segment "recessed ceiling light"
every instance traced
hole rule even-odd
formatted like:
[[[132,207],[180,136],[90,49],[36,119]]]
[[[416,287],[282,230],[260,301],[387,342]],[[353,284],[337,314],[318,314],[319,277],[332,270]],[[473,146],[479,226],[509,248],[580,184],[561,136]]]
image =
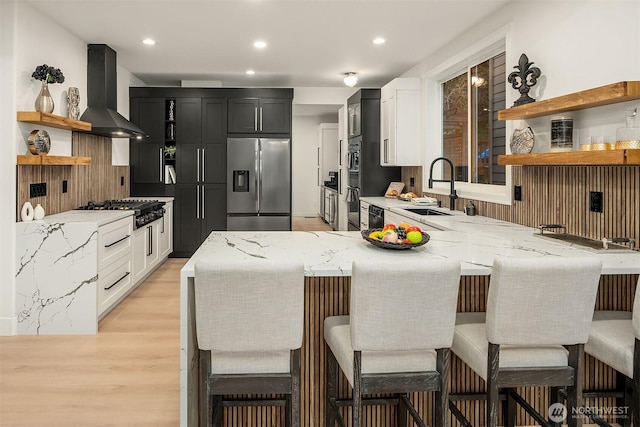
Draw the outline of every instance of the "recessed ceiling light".
[[[255,71],[253,70],[247,70],[246,73],[248,75],[254,75],[255,73]]]
[[[381,37],[378,37],[372,40],[372,42],[373,44],[378,45],[384,44],[386,40],[385,39]]]
[[[156,43],[156,41],[152,39],[148,38],[147,38],[142,41],[144,45],[155,45]]]
[[[255,48],[262,49],[266,47],[267,45],[268,44],[264,41],[257,41],[253,44]]]

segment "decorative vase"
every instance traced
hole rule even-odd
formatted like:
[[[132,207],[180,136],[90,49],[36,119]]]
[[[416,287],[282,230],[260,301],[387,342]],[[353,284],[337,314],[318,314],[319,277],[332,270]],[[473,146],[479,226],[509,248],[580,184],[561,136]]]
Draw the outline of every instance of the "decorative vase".
[[[54,109],[54,102],[52,96],[51,96],[48,88],[48,84],[46,81],[42,81],[42,85],[41,90],[35,102],[35,110],[39,112],[52,113]]]
[[[33,207],[30,202],[25,202],[21,210],[21,220],[25,222],[32,221],[34,216],[34,211]]]
[[[68,110],[68,114],[67,114],[69,118],[74,120],[78,120],[80,116],[79,103],[80,98],[79,93],[79,89],[75,87],[70,87],[67,94]]]
[[[36,220],[41,220],[44,218],[45,214],[44,209],[41,205],[42,204],[37,204],[33,211],[33,219]]]

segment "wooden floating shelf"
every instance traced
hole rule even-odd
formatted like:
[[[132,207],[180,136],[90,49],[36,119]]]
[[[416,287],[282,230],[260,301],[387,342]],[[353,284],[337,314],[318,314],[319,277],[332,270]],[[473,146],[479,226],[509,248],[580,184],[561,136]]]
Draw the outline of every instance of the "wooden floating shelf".
[[[17,111],[17,120],[20,122],[24,122],[43,125],[56,128],[74,131],[81,131],[90,132],[92,127],[90,123],[82,121],[70,119],[66,117],[59,116],[52,114],[40,112],[22,111]]]
[[[17,155],[17,165],[91,165],[91,157],[65,156],[32,155]]]
[[[555,166],[584,165],[640,165],[640,149],[628,149],[626,150],[577,151],[573,152],[560,152],[521,154],[502,155],[498,156],[498,165],[505,165]]]
[[[498,112],[498,120],[508,120],[525,119],[538,117],[602,106],[639,99],[640,99],[640,81],[625,81],[616,83],[549,99],[535,102],[505,109]]]

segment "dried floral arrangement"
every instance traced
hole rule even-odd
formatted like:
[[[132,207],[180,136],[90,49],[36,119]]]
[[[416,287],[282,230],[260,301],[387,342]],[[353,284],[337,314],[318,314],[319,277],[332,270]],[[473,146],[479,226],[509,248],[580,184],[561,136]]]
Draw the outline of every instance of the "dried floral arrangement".
[[[37,80],[43,81],[47,83],[62,83],[65,81],[65,77],[60,69],[46,64],[42,64],[44,65],[37,66],[31,77]]]

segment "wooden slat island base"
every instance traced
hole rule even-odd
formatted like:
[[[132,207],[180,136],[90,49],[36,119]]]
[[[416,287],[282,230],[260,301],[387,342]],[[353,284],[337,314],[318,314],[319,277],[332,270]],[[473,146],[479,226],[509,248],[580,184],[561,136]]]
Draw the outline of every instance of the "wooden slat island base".
[[[301,427],[325,427],[326,371],[327,348],[324,340],[324,319],[329,316],[348,314],[350,276],[316,276],[305,277],[305,324],[301,363],[302,382]],[[628,274],[607,274],[604,270],[596,304],[597,310],[614,309],[631,311],[638,276],[635,271]],[[224,425],[229,427],[252,426],[259,427],[284,425],[284,410],[276,407],[242,407],[238,408],[225,408]],[[486,274],[470,274],[461,276],[458,304],[458,312],[484,312],[490,277]],[[585,390],[614,389],[616,384],[616,372],[587,355],[585,359]],[[451,374],[451,393],[484,392],[484,381],[453,356]],[[364,406],[364,426],[375,427],[395,427],[395,408],[391,406]],[[456,404],[474,426],[485,425],[484,401],[461,401]],[[197,402],[197,389],[188,388],[192,391],[182,390],[187,405],[181,409],[182,426],[196,426]],[[544,414],[547,412],[548,390],[541,387],[530,387],[517,390],[527,401]],[[254,256],[267,245],[247,233],[245,243],[256,248],[253,252],[244,248],[228,233],[220,233],[226,237],[222,239],[222,246]],[[433,425],[432,393],[413,393],[410,397],[416,408],[428,425]],[[381,268],[396,268],[401,275],[403,268],[410,268],[410,257],[428,255],[428,250],[421,254],[413,250],[403,256],[406,261],[400,265],[398,255],[385,253],[389,258],[388,264],[381,264]],[[610,407],[617,406],[614,399],[590,399],[585,402],[588,406]],[[535,421],[518,408],[516,425],[536,425]],[[189,382],[197,383],[197,358],[191,359],[188,377]],[[342,397],[348,395],[348,384],[342,375],[338,386]],[[184,286],[184,280],[180,298],[188,298],[194,285]],[[343,416],[350,427],[350,408],[342,408]],[[188,335],[190,345],[195,345],[194,328]],[[433,232],[428,247],[438,238],[436,234],[445,232]],[[323,267],[321,263],[310,267],[318,273]],[[358,246],[367,255],[369,246]],[[357,250],[349,256],[356,258],[361,255]],[[451,426],[459,425],[451,415]],[[183,280],[185,271],[193,267],[188,264],[183,271]],[[336,236],[350,233],[331,233]],[[188,354],[183,347],[182,357]],[[296,256],[292,251],[288,251],[289,256]],[[189,305],[193,310],[193,301]],[[181,323],[187,319],[181,317]],[[241,233],[233,233],[234,237]]]

